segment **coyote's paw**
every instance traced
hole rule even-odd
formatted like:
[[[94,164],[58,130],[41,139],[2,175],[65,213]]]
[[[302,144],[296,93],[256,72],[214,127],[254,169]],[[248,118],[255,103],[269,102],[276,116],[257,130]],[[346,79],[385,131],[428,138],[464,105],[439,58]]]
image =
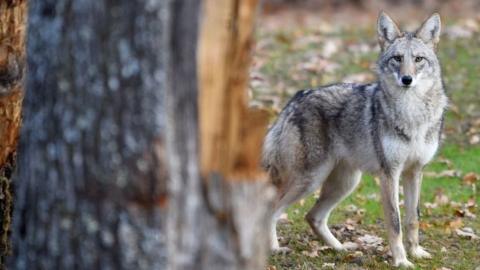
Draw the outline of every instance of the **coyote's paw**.
[[[414,266],[414,264],[409,261],[405,258],[406,259],[403,259],[395,261],[393,266],[396,267],[413,268]]]
[[[415,247],[410,249],[410,253],[413,257],[421,259],[424,258],[428,259],[432,257],[430,253],[426,251],[423,247],[419,246],[417,246]]]
[[[348,250],[348,248],[341,244],[339,245],[331,246],[335,251],[340,252],[344,252]]]
[[[273,248],[272,251],[273,254],[286,254],[292,252],[292,250],[290,248],[286,247],[275,247],[277,248]]]

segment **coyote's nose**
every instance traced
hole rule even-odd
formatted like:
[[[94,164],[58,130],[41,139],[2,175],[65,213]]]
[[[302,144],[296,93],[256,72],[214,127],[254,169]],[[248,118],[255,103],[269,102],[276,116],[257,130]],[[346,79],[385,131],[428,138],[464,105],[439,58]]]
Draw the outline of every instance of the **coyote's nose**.
[[[401,80],[403,84],[403,85],[407,86],[411,84],[412,82],[412,77],[408,75],[404,75],[406,76],[402,76]]]

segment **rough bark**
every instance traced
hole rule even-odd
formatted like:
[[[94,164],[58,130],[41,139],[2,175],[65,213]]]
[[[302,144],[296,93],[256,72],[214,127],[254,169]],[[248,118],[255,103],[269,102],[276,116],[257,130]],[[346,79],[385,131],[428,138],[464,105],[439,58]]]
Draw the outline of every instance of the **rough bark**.
[[[27,63],[29,71],[24,106],[24,124],[21,131],[16,182],[16,199],[12,240],[13,254],[10,263],[11,269],[163,269],[166,264],[166,236],[164,222],[166,210],[166,191],[165,131],[168,125],[165,120],[164,101],[167,86],[168,54],[173,50],[171,34],[175,27],[169,23],[171,13],[175,12],[171,1],[124,0],[120,1],[102,0],[47,0],[31,2],[29,12]],[[177,42],[195,43],[195,37],[185,36]],[[197,21],[193,18],[183,18],[190,27],[196,27]],[[188,91],[197,91],[191,87]]]
[[[17,1],[1,1],[0,4],[0,268],[3,267],[5,257],[9,251],[9,239],[11,219],[12,203],[12,186],[10,177],[14,168],[15,152],[20,128],[21,118],[21,104],[23,96],[23,81],[25,70],[25,35],[26,1],[15,0]]]
[[[184,210],[168,221],[177,228],[176,234],[172,236],[174,248],[170,248],[171,256],[176,255],[173,263],[176,269],[263,269],[268,251],[268,232],[270,216],[270,202],[274,194],[259,166],[261,146],[268,118],[266,113],[247,109],[246,90],[251,53],[254,23],[258,1],[254,0],[206,0],[203,7],[204,11],[200,39],[199,57],[200,91],[199,102],[200,120],[201,164],[200,168],[203,186],[200,200],[189,191],[177,192],[171,203]],[[198,191],[198,184],[192,182],[177,186],[194,185]],[[202,219],[191,219],[193,212]],[[171,179],[176,184],[180,180]]]
[[[224,6],[223,1],[210,1],[205,4],[204,30],[213,25],[211,20],[220,16],[223,24],[202,33],[202,46],[225,42],[215,37],[216,32],[229,38],[227,44],[212,52],[201,49],[201,59],[221,59],[214,63],[201,60],[201,95],[197,95],[196,63],[198,0],[171,1],[123,0],[52,0],[31,2],[29,23],[28,66],[30,71],[24,108],[25,120],[21,136],[14,225],[12,269],[263,269],[267,252],[269,209],[272,192],[258,166],[260,147],[267,117],[261,112],[247,110],[245,89],[256,1],[230,1],[230,6]],[[212,73],[227,66],[229,72],[215,76],[203,72],[212,67]],[[212,157],[214,161],[199,165],[199,158]],[[199,134],[206,147],[199,148]],[[198,126],[198,111],[203,124]],[[225,118],[217,119],[217,114],[225,114]],[[220,121],[213,125],[204,124],[211,121]],[[210,106],[216,106],[217,110],[206,110]],[[211,88],[205,81],[214,81]],[[215,102],[205,102],[210,96]],[[206,131],[211,126],[215,132]]]

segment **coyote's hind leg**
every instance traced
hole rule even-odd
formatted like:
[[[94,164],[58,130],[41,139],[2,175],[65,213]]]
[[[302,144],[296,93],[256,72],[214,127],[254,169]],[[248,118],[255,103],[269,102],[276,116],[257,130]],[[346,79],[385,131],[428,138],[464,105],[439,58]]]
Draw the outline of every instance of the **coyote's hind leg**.
[[[277,201],[274,206],[274,214],[272,218],[271,229],[271,248],[274,252],[278,251],[282,252],[287,250],[279,246],[276,229],[277,220],[286,208],[295,202],[311,193],[321,185],[330,174],[334,165],[334,161],[327,161],[310,173],[296,174],[297,176],[292,177],[285,182],[286,184],[285,188],[281,188]]]
[[[328,245],[337,250],[344,250],[343,246],[330,231],[327,224],[330,213],[339,203],[353,191],[360,181],[361,176],[361,172],[352,168],[344,162],[340,162],[335,168],[326,181],[322,185],[320,196],[313,208],[309,212],[306,217],[309,224],[315,233]]]

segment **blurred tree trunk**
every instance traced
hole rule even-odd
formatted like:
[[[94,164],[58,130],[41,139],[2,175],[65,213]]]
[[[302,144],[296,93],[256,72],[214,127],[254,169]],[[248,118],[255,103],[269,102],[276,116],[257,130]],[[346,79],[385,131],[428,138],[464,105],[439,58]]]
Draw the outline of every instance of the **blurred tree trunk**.
[[[23,95],[23,84],[25,61],[25,25],[27,1],[10,1],[0,1],[0,268],[2,268],[4,263],[5,257],[9,251],[9,240],[12,205],[12,188],[10,180],[15,164],[15,152],[20,129],[21,117],[21,106]]]
[[[168,55],[174,50],[173,45],[194,48],[196,35],[174,36],[175,31],[181,31],[182,27],[195,28],[197,24],[198,1],[177,1],[185,4],[173,4],[169,1],[125,0],[120,1],[100,0],[46,0],[30,2],[27,53],[28,74],[24,106],[24,121],[21,133],[18,158],[18,174],[15,179],[16,195],[12,241],[13,256],[9,262],[11,269],[163,269],[167,261],[165,222],[167,195],[166,185],[167,175],[165,148],[165,130],[170,127],[165,118],[165,93],[172,83],[166,74],[172,68]],[[171,19],[185,13],[190,14],[179,25],[170,24]],[[177,93],[196,93],[194,81],[183,88]],[[191,59],[181,59],[181,64],[190,63]],[[188,75],[194,75],[191,68]]]
[[[268,247],[268,225],[272,192],[258,166],[260,148],[267,118],[262,112],[246,110],[246,90],[253,24],[257,1],[248,0],[206,1],[200,61],[201,93],[198,98],[196,56],[199,1],[93,0],[32,1],[29,16],[28,66],[30,70],[24,107],[25,118],[20,141],[19,164],[13,238],[13,257],[10,263],[13,269],[259,269],[264,268]],[[200,128],[202,150],[198,148]],[[198,111],[203,125],[198,126]],[[199,156],[206,161],[199,164]],[[204,50],[211,45],[212,51]]]
[[[205,0],[199,51],[200,96],[199,101],[200,111],[201,173],[204,185],[204,190],[211,218],[206,220],[208,247],[201,253],[203,260],[201,269],[264,269],[269,247],[269,229],[271,214],[271,202],[273,198],[273,191],[260,167],[260,155],[269,115],[264,111],[248,109],[247,91],[250,63],[253,44],[253,32],[259,0],[227,0],[223,1]]]

